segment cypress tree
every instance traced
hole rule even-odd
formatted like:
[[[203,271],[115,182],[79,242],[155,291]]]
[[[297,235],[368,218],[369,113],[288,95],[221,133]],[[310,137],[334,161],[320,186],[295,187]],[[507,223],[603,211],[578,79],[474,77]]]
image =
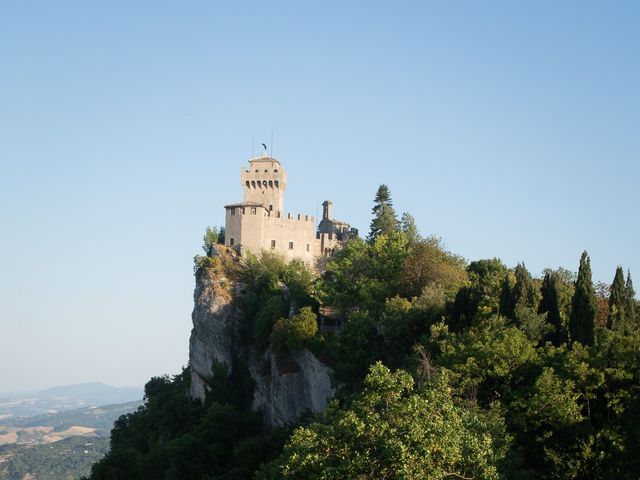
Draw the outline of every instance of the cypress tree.
[[[630,272],[628,270],[625,288],[625,321],[626,325],[632,329],[636,329],[637,325],[637,316],[638,314],[636,308],[635,293],[632,282]]]
[[[575,290],[572,300],[572,308],[569,323],[569,332],[572,341],[577,341],[585,345],[591,345],[594,340],[594,331],[596,311],[596,300],[595,293],[592,281],[592,275],[590,265],[590,258],[585,250],[581,256],[579,269],[575,285]]]
[[[522,320],[521,316],[525,309],[537,307],[535,287],[531,276],[526,268],[524,263],[521,263],[516,266],[515,271],[516,282],[512,291],[511,296],[509,317],[519,321]]]
[[[610,288],[609,303],[609,315],[607,324],[607,328],[612,329],[621,329],[623,326],[627,318],[625,314],[627,299],[626,289],[623,270],[621,266],[617,266],[613,282]]]
[[[556,346],[558,346],[567,340],[565,327],[563,324],[560,309],[560,299],[559,286],[560,280],[558,275],[554,272],[547,272],[542,282],[541,291],[542,296],[538,311],[540,313],[547,313],[547,320],[554,329],[547,338]]]
[[[510,279],[508,273],[504,278],[501,289],[500,299],[499,306],[499,314],[505,317],[510,318],[512,310],[511,301],[512,296]]]
[[[372,212],[374,217],[371,223],[368,239],[371,243],[380,235],[385,235],[399,231],[399,225],[393,208],[389,188],[384,184],[379,187],[374,200],[374,205]]]

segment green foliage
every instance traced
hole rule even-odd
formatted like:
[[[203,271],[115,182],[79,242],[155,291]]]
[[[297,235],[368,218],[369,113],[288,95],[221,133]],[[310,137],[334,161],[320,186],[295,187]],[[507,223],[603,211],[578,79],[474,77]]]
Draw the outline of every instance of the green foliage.
[[[406,235],[398,232],[388,235],[381,235],[368,244],[358,238],[351,240],[328,261],[323,276],[318,284],[318,295],[322,303],[336,307],[346,312],[355,307],[365,310],[378,312],[383,306],[386,299],[400,293],[405,259],[410,255]]]
[[[202,269],[210,269],[214,271],[219,271],[222,267],[222,263],[220,258],[207,256],[195,255],[193,261],[194,259],[194,263],[193,270],[195,275]]]
[[[450,319],[449,323],[454,331],[459,331],[475,323],[492,316],[500,312],[503,298],[503,290],[505,278],[511,274],[505,265],[498,259],[482,260],[471,262],[467,268],[469,282],[457,292],[454,303],[450,307]]]
[[[572,308],[569,323],[570,336],[572,341],[577,341],[586,345],[592,345],[594,338],[596,307],[596,299],[592,280],[589,256],[585,250],[581,257],[579,270],[575,285],[575,291],[572,300]]]
[[[404,371],[391,372],[379,362],[371,367],[362,391],[347,409],[341,409],[334,403],[314,424],[296,429],[284,448],[283,454],[278,460],[262,468],[257,477],[262,480],[279,478],[302,479],[371,479],[375,478],[398,479],[435,479],[454,478],[499,479],[497,464],[504,453],[496,449],[490,433],[491,428],[476,412],[456,405],[451,396],[446,375],[442,375],[423,389],[416,391],[412,377]]]
[[[453,299],[459,288],[463,285],[467,278],[464,259],[445,250],[440,239],[436,237],[429,237],[418,242],[414,242],[409,254],[404,261],[402,272],[402,282],[403,292],[407,298],[421,295],[425,288],[432,289],[437,285],[448,299]]]
[[[0,480],[20,480],[34,478],[45,480],[73,480],[89,473],[93,463],[101,459],[109,449],[109,442],[107,437],[95,437],[73,436],[56,442],[39,445],[16,445],[0,446]]]
[[[224,227],[206,227],[205,233],[203,237],[203,244],[202,248],[207,256],[212,256],[212,247],[217,243],[224,244],[225,240],[225,231]]]
[[[567,340],[568,336],[566,321],[561,312],[560,284],[561,280],[558,274],[551,271],[545,273],[541,288],[541,300],[538,309],[538,313],[546,313],[546,317],[548,324],[552,327],[547,337],[553,344],[557,346],[563,343]]]
[[[303,307],[298,314],[290,318],[282,318],[276,321],[271,334],[271,339],[274,350],[278,353],[297,350],[301,348],[314,337],[318,330],[317,316],[310,307]]]
[[[615,276],[610,288],[609,303],[609,316],[607,324],[607,327],[611,329],[613,328],[620,329],[624,328],[627,317],[625,310],[628,304],[626,296],[626,288],[623,270],[621,266],[617,266]]]
[[[278,319],[288,316],[289,311],[305,305],[314,305],[315,302],[311,295],[313,286],[313,274],[305,264],[299,260],[287,262],[281,257],[275,254],[264,252],[260,259],[250,256],[241,275],[242,282],[247,286],[247,294],[243,301],[247,319],[250,320],[247,326],[252,342],[261,351],[267,347],[273,327]]]
[[[400,222],[400,229],[407,237],[409,244],[414,244],[420,241],[421,239],[414,217],[409,212],[403,212]]]
[[[370,227],[370,232],[368,237],[368,241],[373,242],[381,235],[389,235],[399,231],[399,223],[392,205],[391,195],[388,187],[384,184],[379,187],[374,200],[374,206],[372,210],[373,218]]]
[[[523,382],[532,363],[537,362],[537,352],[526,334],[515,326],[509,325],[504,317],[494,316],[457,334],[449,332],[446,325],[442,324],[432,327],[431,340],[431,350],[439,352],[438,360],[439,364],[451,370],[453,383],[457,386],[460,395],[468,399],[479,399],[487,404],[495,398],[509,393],[515,385]]]
[[[149,381],[145,387],[145,405],[136,412],[121,417],[116,422],[111,435],[111,450],[104,459],[93,465],[90,480],[97,480],[158,480],[241,479],[250,477],[261,463],[274,457],[280,450],[284,437],[284,431],[269,431],[265,429],[259,416],[246,410],[240,410],[236,406],[209,399],[204,406],[190,400],[187,395],[190,377],[187,370],[173,378],[157,377]]]
[[[638,327],[639,311],[640,313],[639,305],[635,298],[635,292],[632,281],[630,271],[628,271],[625,287],[625,324],[633,331],[637,331]]]

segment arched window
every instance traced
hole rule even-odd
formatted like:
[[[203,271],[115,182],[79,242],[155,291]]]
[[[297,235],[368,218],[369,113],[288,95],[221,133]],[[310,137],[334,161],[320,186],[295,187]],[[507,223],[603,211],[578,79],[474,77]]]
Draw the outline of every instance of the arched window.
[[[275,188],[279,188],[279,181],[277,180],[274,181]]]
[[[270,188],[273,188],[273,182],[270,180],[268,183]]]
[[[250,188],[250,182],[248,179],[245,183],[246,187],[249,188]]]
[[[253,188],[257,188],[256,187],[255,181],[251,181],[251,185]]]

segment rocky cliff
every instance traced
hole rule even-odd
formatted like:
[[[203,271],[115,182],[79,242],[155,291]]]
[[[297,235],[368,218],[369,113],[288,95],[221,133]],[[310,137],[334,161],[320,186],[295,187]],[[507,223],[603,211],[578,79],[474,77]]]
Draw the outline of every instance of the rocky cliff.
[[[203,401],[211,386],[214,365],[224,365],[229,375],[240,356],[248,369],[254,384],[252,408],[256,411],[263,411],[266,424],[277,426],[296,421],[303,413],[310,411],[314,412],[324,409],[334,392],[331,382],[331,370],[306,349],[292,352],[287,359],[287,369],[279,365],[269,346],[264,353],[258,353],[242,335],[242,323],[251,320],[244,318],[241,299],[244,286],[228,278],[221,270],[202,268],[197,272],[194,295],[193,326],[190,339],[191,397]]]

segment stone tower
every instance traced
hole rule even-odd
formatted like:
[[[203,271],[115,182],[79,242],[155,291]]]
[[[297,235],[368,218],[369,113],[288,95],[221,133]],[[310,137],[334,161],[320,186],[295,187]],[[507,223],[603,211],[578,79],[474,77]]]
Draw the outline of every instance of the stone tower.
[[[262,204],[271,212],[275,212],[276,216],[284,211],[284,194],[287,184],[287,173],[278,160],[267,156],[261,157],[253,158],[249,160],[249,170],[243,167],[241,171],[241,179],[244,195],[244,202],[251,203]]]

